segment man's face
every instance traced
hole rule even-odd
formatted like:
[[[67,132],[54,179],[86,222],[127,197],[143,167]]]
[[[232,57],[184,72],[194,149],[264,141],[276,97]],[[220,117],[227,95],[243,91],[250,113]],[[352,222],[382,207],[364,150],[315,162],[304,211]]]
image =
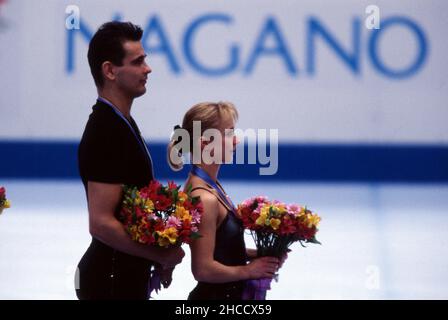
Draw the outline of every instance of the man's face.
[[[116,70],[116,82],[120,89],[126,92],[130,97],[135,98],[143,95],[146,91],[146,83],[148,74],[153,70],[146,64],[145,59],[146,55],[140,41],[127,41],[122,44],[126,54],[125,55],[122,66],[115,66]]]

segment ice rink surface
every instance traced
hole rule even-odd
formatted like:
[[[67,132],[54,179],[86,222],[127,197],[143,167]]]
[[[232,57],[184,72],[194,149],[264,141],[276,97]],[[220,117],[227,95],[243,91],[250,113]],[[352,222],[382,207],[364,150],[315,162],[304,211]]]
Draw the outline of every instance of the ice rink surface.
[[[254,195],[263,195],[286,202],[297,202],[305,205],[322,216],[318,239],[322,242],[322,246],[310,244],[306,249],[295,243],[288,259],[280,272],[279,282],[273,284],[267,299],[448,299],[448,184],[443,184],[287,183],[246,183],[222,181],[226,190],[236,203]],[[77,263],[90,243],[90,236],[88,232],[88,218],[84,190],[80,181],[2,180],[0,184],[5,186],[13,206],[0,216],[0,299],[76,299],[74,288],[74,275]],[[189,246],[183,246],[187,254],[182,264],[175,270],[173,283],[169,289],[162,290],[154,299],[186,299],[195,282],[190,270]],[[247,234],[247,247],[253,247],[252,238]]]

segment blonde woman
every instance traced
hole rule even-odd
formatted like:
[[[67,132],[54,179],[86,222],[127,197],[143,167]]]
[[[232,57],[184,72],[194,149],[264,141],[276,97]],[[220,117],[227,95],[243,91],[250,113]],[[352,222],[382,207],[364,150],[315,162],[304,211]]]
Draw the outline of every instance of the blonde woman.
[[[191,244],[192,272],[198,284],[189,295],[188,300],[201,300],[210,299],[219,300],[226,299],[237,300],[242,299],[246,279],[272,278],[283,260],[273,257],[256,258],[256,249],[246,249],[244,238],[244,231],[241,221],[237,218],[235,207],[218,180],[219,169],[226,159],[231,159],[238,142],[233,130],[238,117],[238,113],[234,105],[228,102],[210,103],[206,102],[197,104],[190,108],[183,118],[182,127],[176,125],[176,128],[188,133],[189,140],[187,144],[189,150],[201,151],[199,159],[197,154],[193,154],[192,169],[184,186],[192,185],[192,196],[200,196],[204,209],[199,231],[202,236]],[[178,169],[183,166],[172,159],[174,154],[184,151],[177,146],[185,146],[185,142],[173,138],[168,148],[168,152],[170,164],[173,169]],[[216,129],[215,133],[220,133],[220,137],[214,136],[213,140],[204,133],[209,129]],[[200,122],[200,134],[194,132]],[[205,159],[207,156],[213,160]]]

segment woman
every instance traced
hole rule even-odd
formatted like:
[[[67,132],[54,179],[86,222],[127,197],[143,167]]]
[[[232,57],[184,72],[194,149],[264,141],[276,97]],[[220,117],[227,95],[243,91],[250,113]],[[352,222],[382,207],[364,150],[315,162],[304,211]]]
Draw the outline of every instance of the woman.
[[[196,144],[200,146],[201,156],[197,160],[197,155],[193,153],[193,166],[184,187],[192,186],[192,196],[199,196],[204,206],[204,211],[199,228],[199,232],[202,237],[196,240],[191,244],[192,272],[198,283],[189,296],[189,300],[200,300],[211,299],[215,300],[228,299],[237,300],[242,298],[246,279],[272,278],[279,267],[281,261],[274,257],[266,257],[256,258],[256,249],[246,249],[244,241],[244,229],[241,221],[237,218],[235,207],[218,181],[218,173],[221,165],[227,159],[231,159],[236,147],[237,141],[233,131],[238,115],[237,111],[233,104],[227,102],[211,103],[206,102],[195,105],[185,114],[181,128],[188,132],[190,138],[189,145],[189,150],[194,150]],[[208,129],[218,129],[222,140],[215,141],[220,138],[208,139],[204,132]],[[171,141],[168,150],[168,156],[181,151],[177,146],[182,145],[179,141]],[[200,121],[201,127],[200,137],[195,141],[193,131],[194,121]],[[182,167],[169,157],[170,166],[175,170]],[[215,147],[210,148],[212,142]]]

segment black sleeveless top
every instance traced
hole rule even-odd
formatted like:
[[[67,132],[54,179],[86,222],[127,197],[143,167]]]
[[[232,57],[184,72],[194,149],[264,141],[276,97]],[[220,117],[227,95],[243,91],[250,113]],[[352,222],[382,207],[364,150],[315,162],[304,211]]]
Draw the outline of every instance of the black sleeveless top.
[[[244,229],[241,220],[235,216],[234,212],[229,210],[225,218],[217,229],[216,233],[215,242],[214,259],[219,262],[225,265],[231,266],[246,265],[246,249],[244,239]]]
[[[214,260],[226,266],[235,266],[246,265],[247,257],[244,239],[244,228],[242,222],[233,211],[228,210],[227,215],[216,230],[214,254]],[[241,299],[242,294],[244,287],[244,281],[236,281],[238,282],[220,283],[213,283],[199,282],[195,288],[190,294],[188,300],[237,300]],[[202,187],[198,187],[191,190],[203,189],[213,193],[222,204],[228,209],[228,207],[219,197],[219,196],[210,190]]]

